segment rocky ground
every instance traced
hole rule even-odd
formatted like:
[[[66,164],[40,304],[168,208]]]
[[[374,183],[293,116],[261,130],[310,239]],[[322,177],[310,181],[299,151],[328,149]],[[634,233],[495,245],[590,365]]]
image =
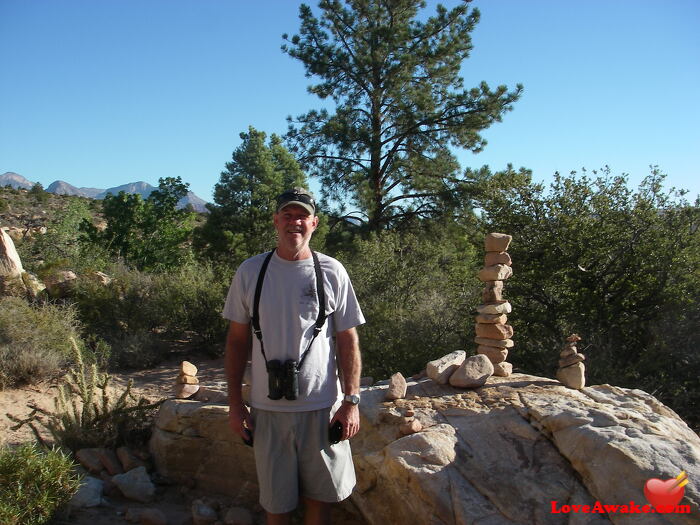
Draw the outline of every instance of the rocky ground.
[[[166,516],[169,525],[187,525],[192,523],[192,505],[195,500],[202,498],[213,507],[226,508],[232,503],[223,495],[209,494],[192,488],[157,482],[156,499],[151,503],[140,503],[112,494],[105,497],[104,504],[98,507],[77,510],[58,518],[56,525],[125,525],[128,516],[146,508],[156,508]],[[188,357],[176,357],[152,369],[112,374],[113,384],[124,387],[129,380],[133,380],[133,392],[137,397],[141,396],[153,401],[172,396],[173,384],[178,372],[180,362],[187,358],[198,366],[197,376],[203,384],[224,381],[223,360]],[[52,409],[59,379],[0,392],[0,435],[6,445],[16,445],[35,440],[32,431],[26,426],[12,431],[14,423],[7,418],[8,413],[20,418],[26,417],[32,410],[27,405],[36,405],[45,409]],[[364,523],[351,503],[347,503],[334,508],[334,523],[345,525]],[[264,523],[264,512],[258,507],[251,510],[256,523]],[[294,518],[294,523],[302,523],[299,511]],[[45,438],[50,437],[43,432]]]

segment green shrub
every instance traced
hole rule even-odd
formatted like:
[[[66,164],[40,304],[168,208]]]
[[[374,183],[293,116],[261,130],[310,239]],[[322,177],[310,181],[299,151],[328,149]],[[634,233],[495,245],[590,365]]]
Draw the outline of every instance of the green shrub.
[[[410,375],[424,369],[426,362],[455,350],[464,349],[469,343],[470,310],[476,305],[479,295],[479,283],[474,278],[476,271],[476,256],[447,242],[440,242],[439,233],[424,234],[385,232],[366,240],[355,240],[353,252],[339,253],[338,257],[346,266],[367,322],[360,330],[360,340],[363,351],[363,374],[379,378],[385,378],[397,371]]]
[[[86,331],[107,341],[111,348],[111,364],[117,366],[144,367],[155,364],[164,358],[169,346],[163,343],[170,338],[193,338],[212,354],[221,354],[227,325],[220,316],[229,282],[227,278],[219,276],[210,266],[191,263],[175,270],[171,273],[152,274],[118,265],[107,270],[113,280],[107,286],[88,279],[79,279],[74,294],[75,303]]]
[[[71,361],[72,350],[69,339],[78,335],[78,323],[75,310],[72,306],[63,306],[52,304],[29,304],[23,299],[12,297],[2,297],[0,301],[0,387],[6,387],[18,384],[34,382],[51,376],[59,372],[60,368]]]
[[[15,449],[0,447],[0,522],[4,525],[38,525],[48,523],[60,508],[66,504],[79,487],[81,477],[74,471],[72,461],[66,454],[58,450],[42,450],[35,445],[27,444]]]
[[[82,278],[76,283],[73,296],[80,318],[87,332],[99,335],[110,342],[125,334],[139,332],[151,332],[163,324],[156,298],[156,283],[153,275],[137,270],[132,270],[122,264],[116,264],[105,270],[113,280],[107,285],[101,284],[97,280]]]
[[[173,336],[190,338],[194,336],[205,350],[212,355],[220,355],[223,351],[227,325],[221,314],[230,282],[230,276],[219,276],[210,265],[200,264],[188,264],[171,273],[161,274],[155,279],[160,313],[168,332]]]

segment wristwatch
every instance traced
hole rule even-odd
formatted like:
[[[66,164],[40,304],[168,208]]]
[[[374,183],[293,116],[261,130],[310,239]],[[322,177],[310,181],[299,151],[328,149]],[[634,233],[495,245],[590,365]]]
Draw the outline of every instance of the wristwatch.
[[[353,405],[358,405],[360,402],[360,396],[356,394],[348,394],[344,396],[343,401],[349,403]]]

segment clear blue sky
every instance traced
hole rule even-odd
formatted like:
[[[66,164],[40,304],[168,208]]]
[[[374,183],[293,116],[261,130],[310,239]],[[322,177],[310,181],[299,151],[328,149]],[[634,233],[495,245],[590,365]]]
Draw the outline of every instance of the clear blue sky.
[[[208,200],[223,168],[249,125],[270,133],[285,133],[286,118],[320,106],[318,99],[307,94],[303,66],[280,51],[281,34],[298,32],[298,1],[289,0],[0,0],[0,174],[11,170],[45,186],[59,178],[74,185],[103,188],[140,180],[156,185],[160,176],[180,176],[201,197]],[[462,68],[466,88],[485,80],[491,85],[524,83],[525,94],[503,121],[484,133],[489,143],[483,154],[459,153],[461,166],[503,168],[509,163],[532,169],[536,180],[549,181],[553,173],[610,166],[614,174],[628,173],[633,187],[647,174],[652,163],[668,174],[667,185],[688,189],[692,198],[700,193],[700,105],[700,3],[696,0],[475,0],[483,19],[473,34],[474,51]],[[456,5],[458,0],[445,0],[447,8]],[[437,2],[428,1],[430,13]]]

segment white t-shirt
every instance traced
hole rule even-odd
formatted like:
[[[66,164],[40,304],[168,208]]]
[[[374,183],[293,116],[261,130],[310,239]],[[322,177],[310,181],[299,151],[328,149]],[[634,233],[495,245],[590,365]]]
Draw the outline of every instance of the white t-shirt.
[[[296,400],[272,400],[268,398],[268,376],[259,341],[253,333],[252,358],[251,405],[258,409],[287,412],[316,410],[332,406],[342,396],[337,370],[334,334],[360,325],[365,322],[346,270],[339,261],[317,252],[323,276],[326,299],[326,323],[309,350],[298,374],[299,394]],[[292,358],[298,362],[313,335],[313,329],[319,312],[313,258],[291,261],[280,258],[275,251],[270,261],[263,283],[259,306],[260,325],[267,359],[285,361]],[[230,287],[223,312],[223,318],[243,324],[249,323],[253,315],[255,290],[260,269],[268,252],[249,258],[240,265]]]

